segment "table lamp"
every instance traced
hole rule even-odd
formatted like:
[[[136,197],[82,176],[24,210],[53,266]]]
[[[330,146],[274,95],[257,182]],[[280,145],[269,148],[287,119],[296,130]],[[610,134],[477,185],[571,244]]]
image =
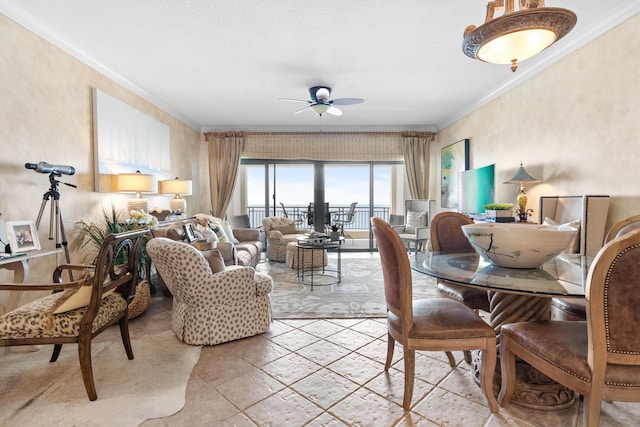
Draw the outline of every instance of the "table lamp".
[[[157,178],[153,175],[139,173],[141,172],[136,170],[136,173],[130,174],[117,174],[117,192],[134,192],[136,197],[128,200],[128,210],[139,210],[147,213],[149,209],[149,204],[148,200],[142,197],[142,193],[153,193],[157,192]]]
[[[525,183],[536,183],[541,181],[529,175],[523,167],[522,162],[515,175],[509,180],[503,183],[508,184],[519,184],[517,203],[519,208],[516,212],[520,222],[527,222],[527,219],[534,210],[526,208],[527,202],[526,190]]]
[[[181,195],[192,195],[192,180],[182,180],[177,177],[175,179],[162,181],[160,183],[160,194],[173,194],[176,196],[170,202],[170,210],[173,212],[186,213],[187,204],[185,199],[181,198]]]

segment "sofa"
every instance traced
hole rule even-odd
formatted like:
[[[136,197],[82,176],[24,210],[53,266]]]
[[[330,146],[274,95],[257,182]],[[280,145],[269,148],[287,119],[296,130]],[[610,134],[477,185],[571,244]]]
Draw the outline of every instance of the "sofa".
[[[180,241],[184,240],[184,224],[191,224],[196,230],[201,229],[206,229],[217,225],[231,231],[231,236],[225,236],[222,240],[218,235],[213,239],[205,240],[202,236],[200,241],[193,243],[196,248],[203,249],[207,249],[217,247],[222,255],[226,265],[238,265],[252,267],[256,267],[260,260],[263,249],[263,245],[260,237],[260,231],[256,229],[247,229],[237,228],[233,229],[224,221],[212,216],[204,214],[197,214],[193,218],[162,223],[152,230],[153,237],[164,237]]]
[[[282,262],[286,262],[287,247],[288,243],[295,242],[297,238],[307,233],[307,229],[298,229],[294,220],[284,217],[273,216],[271,217],[265,217],[262,222],[263,231],[266,235],[267,249],[267,258],[271,261]]]

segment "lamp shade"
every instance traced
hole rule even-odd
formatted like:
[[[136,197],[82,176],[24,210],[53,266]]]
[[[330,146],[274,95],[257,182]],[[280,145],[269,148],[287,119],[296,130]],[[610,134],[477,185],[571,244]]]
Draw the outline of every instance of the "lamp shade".
[[[521,164],[515,175],[509,180],[504,182],[506,184],[519,184],[522,182],[527,182],[532,183],[537,182],[541,182],[541,180],[535,178],[529,175]]]
[[[148,193],[153,193],[157,192],[157,178],[153,175],[143,174],[138,171],[136,173],[128,174],[121,174],[117,175],[117,191],[121,192]]]
[[[121,174],[117,175],[117,191],[122,192],[134,192],[136,197],[128,201],[128,210],[139,210],[144,212],[148,212],[149,206],[148,200],[142,197],[140,193],[153,193],[157,192],[157,178],[153,175],[139,173],[141,172],[136,170],[136,173],[130,174]]]
[[[188,195],[192,194],[192,180],[183,180],[176,178],[171,180],[160,181],[160,193],[163,194]]]

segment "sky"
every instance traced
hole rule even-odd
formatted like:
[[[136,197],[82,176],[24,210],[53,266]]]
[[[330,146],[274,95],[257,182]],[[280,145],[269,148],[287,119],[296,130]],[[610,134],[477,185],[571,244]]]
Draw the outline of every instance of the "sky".
[[[353,202],[358,202],[358,206],[369,206],[369,165],[326,165],[325,170],[325,201],[337,206],[347,206]],[[276,170],[276,204],[282,202],[286,206],[306,206],[313,201],[313,165],[277,165]],[[248,191],[248,206],[262,206],[264,202],[264,166],[247,167]],[[375,206],[389,206],[390,202],[391,187],[390,166],[374,166]]]

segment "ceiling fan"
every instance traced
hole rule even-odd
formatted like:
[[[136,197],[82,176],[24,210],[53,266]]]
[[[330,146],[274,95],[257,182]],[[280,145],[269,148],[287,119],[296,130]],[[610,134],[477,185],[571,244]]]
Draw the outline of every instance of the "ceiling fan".
[[[343,112],[334,105],[350,105],[363,103],[365,99],[357,98],[342,98],[330,100],[331,88],[326,86],[315,86],[308,89],[312,100],[302,100],[283,98],[277,98],[280,100],[295,102],[300,102],[309,104],[305,108],[295,111],[294,114],[298,114],[309,109],[321,116],[325,113],[328,113],[339,117]]]

